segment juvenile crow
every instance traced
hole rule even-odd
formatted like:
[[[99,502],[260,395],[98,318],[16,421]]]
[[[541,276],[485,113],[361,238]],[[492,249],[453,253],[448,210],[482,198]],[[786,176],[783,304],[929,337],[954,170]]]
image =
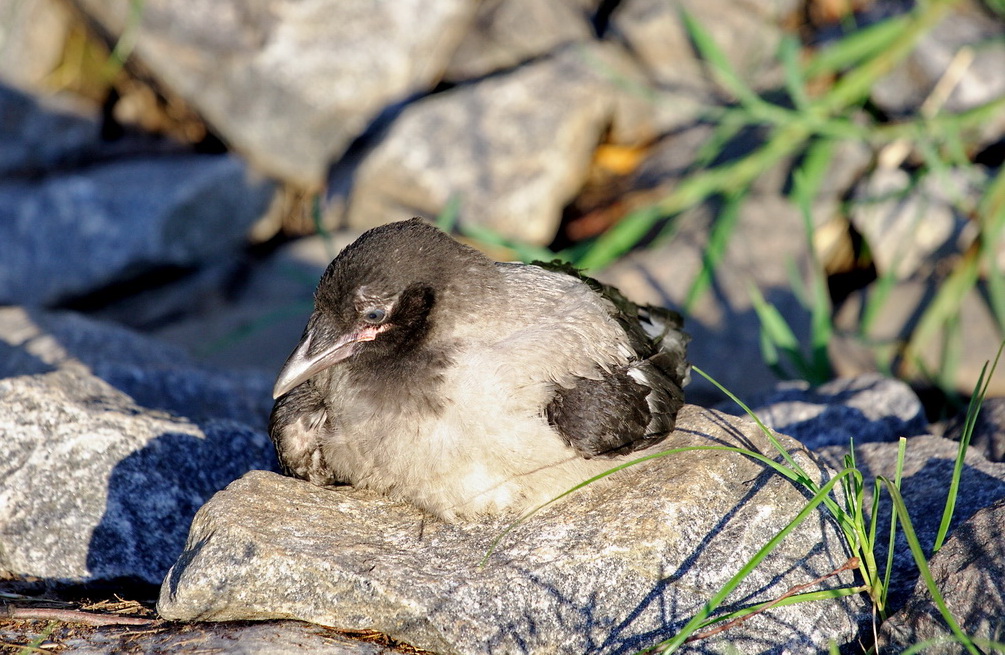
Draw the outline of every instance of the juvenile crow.
[[[406,500],[446,520],[534,507],[617,463],[610,460],[661,442],[673,429],[689,373],[681,316],[666,309],[634,305],[615,290],[562,265],[496,263],[417,218],[371,229],[342,251],[329,265],[317,286],[314,309],[300,342],[279,373],[274,390],[275,404],[268,429],[285,472],[319,485],[348,483]]]

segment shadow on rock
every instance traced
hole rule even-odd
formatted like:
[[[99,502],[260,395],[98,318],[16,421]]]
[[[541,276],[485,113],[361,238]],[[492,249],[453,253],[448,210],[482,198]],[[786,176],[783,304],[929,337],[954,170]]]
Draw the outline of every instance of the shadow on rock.
[[[191,521],[196,512],[214,493],[252,469],[274,470],[276,466],[271,446],[264,434],[233,422],[215,421],[201,426],[206,438],[180,433],[165,433],[120,461],[109,477],[106,510],[91,536],[86,565],[98,578],[103,570],[133,570],[146,573],[142,577],[154,582],[161,579],[183,550]]]

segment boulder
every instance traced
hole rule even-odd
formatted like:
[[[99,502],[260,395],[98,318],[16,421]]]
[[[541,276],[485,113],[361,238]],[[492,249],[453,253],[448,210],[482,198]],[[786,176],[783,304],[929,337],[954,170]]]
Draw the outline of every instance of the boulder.
[[[806,505],[805,492],[754,460],[727,451],[698,450],[668,455],[621,471],[613,479],[581,489],[505,532],[513,516],[445,525],[411,506],[347,487],[322,488],[266,472],[251,472],[212,498],[196,515],[186,548],[163,582],[158,609],[164,618],[189,621],[294,618],[345,629],[374,629],[409,644],[443,653],[521,652],[526,653],[628,653],[670,637],[776,533]],[[860,595],[841,599],[776,608],[695,645],[703,652],[810,651],[853,640],[868,604]],[[819,515],[802,523],[726,600],[730,610],[778,597],[793,585],[807,583],[844,565],[848,558],[833,522]],[[767,438],[750,422],[687,405],[667,446],[742,445],[775,456]],[[813,478],[826,475],[792,439],[779,437]],[[853,577],[847,573],[820,583],[825,588],[849,585]]]
[[[979,511],[957,528],[943,546],[928,562],[931,574],[947,607],[965,634],[975,639],[1003,641],[1002,620],[1005,615],[1005,550],[1005,500],[1000,500],[993,505]],[[948,640],[953,634],[935,604],[925,582],[920,579],[903,609],[883,623],[880,632],[880,644],[882,649],[902,649],[927,640],[944,639],[930,646],[924,652],[938,655],[959,653],[963,649],[955,642]]]
[[[556,53],[503,74],[428,97],[407,106],[351,175],[354,183],[335,185],[353,189],[348,199],[346,219],[351,227],[362,229],[415,215],[436,217],[455,196],[459,202],[460,226],[473,225],[514,240],[545,246],[554,239],[564,207],[584,185],[595,148],[609,130],[612,142],[635,145],[656,135],[655,115],[646,97],[624,92],[624,84],[642,84],[642,78],[626,53],[613,44],[570,44]]]
[[[327,169],[385,108],[434,87],[469,24],[477,5],[463,0],[415,0],[381,4],[335,0],[283,0],[279,2],[232,0],[183,6],[170,0],[146,0],[137,16],[129,0],[74,0],[74,4],[118,39],[128,31],[136,43],[133,53],[171,91],[191,104],[229,144],[262,170],[303,187],[321,188]]]
[[[893,442],[902,437],[926,434],[929,428],[921,402],[912,389],[902,381],[877,374],[868,374],[852,378],[841,378],[813,388],[806,381],[795,381],[781,384],[775,391],[763,397],[753,404],[752,409],[767,426],[798,440],[811,450],[827,446],[847,446],[852,440],[857,444],[879,441]],[[720,406],[725,411],[738,415],[743,411],[730,400]]]
[[[0,85],[0,191],[0,304],[53,305],[164,268],[193,267],[242,247],[252,224],[264,213],[273,193],[273,185],[252,175],[238,158],[226,155],[198,155],[172,142],[130,132],[113,142],[103,138],[96,109],[86,110],[55,98],[36,99]]]
[[[62,583],[94,582],[123,578],[156,585],[180,553],[192,515],[214,493],[251,468],[275,469],[273,447],[264,431],[271,380],[264,376],[216,375],[195,365],[179,350],[117,328],[69,314],[51,314],[8,308],[0,310],[0,465],[0,570]]]

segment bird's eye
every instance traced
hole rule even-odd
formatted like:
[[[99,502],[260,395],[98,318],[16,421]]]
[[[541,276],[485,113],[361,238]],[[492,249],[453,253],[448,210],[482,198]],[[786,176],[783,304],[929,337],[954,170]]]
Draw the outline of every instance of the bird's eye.
[[[383,322],[386,317],[386,311],[380,308],[372,308],[367,310],[363,314],[363,318],[367,323],[378,324]]]

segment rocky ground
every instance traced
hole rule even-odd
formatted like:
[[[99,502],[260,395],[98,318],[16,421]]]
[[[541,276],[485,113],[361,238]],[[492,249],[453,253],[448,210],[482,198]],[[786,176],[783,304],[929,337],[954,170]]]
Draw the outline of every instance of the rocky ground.
[[[787,35],[797,34],[808,51],[832,47],[839,24],[829,3],[791,0],[668,2],[661,0],[464,1],[211,3],[196,9],[165,0],[0,0],[0,598],[0,647],[16,652],[418,652],[633,652],[673,635],[807,500],[797,487],[746,458],[696,451],[650,462],[546,510],[507,534],[482,567],[478,563],[508,525],[504,520],[460,528],[433,522],[412,508],[348,490],[318,490],[280,476],[265,430],[274,375],[300,335],[322,267],[362,229],[386,221],[456,211],[456,229],[499,258],[579,244],[677,189],[718,133],[711,115],[736,103],[697,56],[678,9],[702,23],[747,84],[768,96],[785,83],[776,51]],[[878,477],[893,478],[899,437],[908,437],[902,492],[936,580],[968,635],[1000,639],[1004,612],[1005,372],[996,373],[964,465],[952,532],[942,550],[932,552],[963,425],[922,405],[919,370],[898,369],[914,386],[877,372],[877,353],[918,325],[921,308],[977,251],[983,259],[959,297],[957,337],[935,338],[923,355],[930,369],[951,356],[956,365],[939,382],[968,394],[1002,338],[992,298],[1005,247],[981,220],[982,195],[1001,170],[1005,111],[984,119],[937,172],[922,176],[912,144],[847,140],[834,150],[811,206],[817,238],[807,240],[803,214],[788,196],[797,156],[767,166],[740,204],[734,229],[720,249],[721,202],[700,202],[645,237],[647,245],[592,272],[638,301],[686,308],[691,360],[749,403],[790,452],[821,481],[843,467],[851,438],[868,498]],[[967,112],[1005,96],[1005,26],[985,5],[959,0],[951,5],[907,58],[875,84],[858,122],[930,111]],[[946,633],[900,534],[894,546],[889,619],[877,627],[865,596],[777,607],[688,647],[711,652],[806,652],[836,643],[852,652],[878,635],[886,653]],[[805,279],[820,261],[831,275],[835,333],[827,347],[838,378],[821,386],[779,380],[764,358],[752,286],[784,317],[801,343],[809,343],[811,317],[792,277]],[[779,597],[803,584],[832,589],[857,583],[837,526],[820,513],[797,530],[727,598],[727,610]],[[741,444],[775,455],[763,434],[711,385],[696,375],[673,444]],[[856,5],[861,26],[910,9],[891,0]],[[688,299],[711,254],[717,262],[705,292]],[[724,158],[758,147],[757,135],[743,135]],[[98,46],[103,40],[129,58],[123,70]],[[855,263],[864,251],[872,258],[865,278]]]

